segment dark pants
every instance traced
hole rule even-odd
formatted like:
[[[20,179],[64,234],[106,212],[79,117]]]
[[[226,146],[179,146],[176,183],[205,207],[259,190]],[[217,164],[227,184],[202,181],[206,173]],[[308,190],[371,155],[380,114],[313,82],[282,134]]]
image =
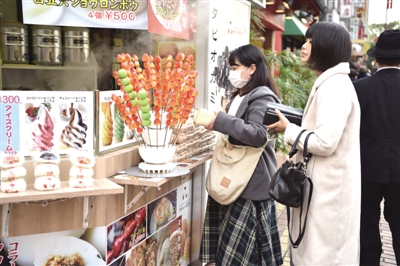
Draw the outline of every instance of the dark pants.
[[[379,225],[381,212],[380,205],[383,198],[384,200],[384,208],[383,212],[385,220],[388,222],[392,235],[392,243],[394,252],[396,257],[397,265],[400,265],[400,184],[383,184],[362,182],[362,189],[361,214],[361,223],[360,240],[361,246],[360,265],[380,265],[380,259],[382,251],[382,245]]]

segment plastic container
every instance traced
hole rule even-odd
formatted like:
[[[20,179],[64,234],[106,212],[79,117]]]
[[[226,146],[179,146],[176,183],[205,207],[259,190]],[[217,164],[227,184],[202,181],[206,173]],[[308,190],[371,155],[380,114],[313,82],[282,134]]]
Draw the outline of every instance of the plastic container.
[[[196,109],[194,113],[194,124],[197,126],[203,126],[207,125],[210,121],[215,115],[216,114],[212,111],[211,111],[204,109]]]

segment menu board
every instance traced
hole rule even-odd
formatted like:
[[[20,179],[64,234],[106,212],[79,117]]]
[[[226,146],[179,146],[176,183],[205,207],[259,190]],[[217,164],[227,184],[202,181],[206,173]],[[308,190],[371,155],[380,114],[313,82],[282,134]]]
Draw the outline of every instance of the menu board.
[[[147,29],[148,25],[147,12],[147,0],[131,0],[117,1],[113,0],[79,1],[51,0],[22,0],[23,24],[48,25],[104,28],[125,29]]]
[[[89,151],[94,151],[94,92],[89,91],[0,91],[0,151],[16,151],[20,152],[26,156],[30,156],[37,152],[50,151],[60,154],[69,154],[70,150],[82,149]]]

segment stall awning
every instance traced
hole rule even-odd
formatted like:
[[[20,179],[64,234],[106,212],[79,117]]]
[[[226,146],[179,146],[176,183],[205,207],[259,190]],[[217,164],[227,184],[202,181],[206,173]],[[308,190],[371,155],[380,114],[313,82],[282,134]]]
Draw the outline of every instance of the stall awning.
[[[322,13],[326,13],[328,12],[328,8],[325,3],[321,0],[293,0],[291,7],[292,10],[301,10],[312,13],[316,16],[322,15],[320,14]]]
[[[283,33],[282,32],[283,36],[304,36],[307,29],[307,26],[302,23],[297,17],[294,16],[290,19],[286,19],[285,22],[285,29]]]

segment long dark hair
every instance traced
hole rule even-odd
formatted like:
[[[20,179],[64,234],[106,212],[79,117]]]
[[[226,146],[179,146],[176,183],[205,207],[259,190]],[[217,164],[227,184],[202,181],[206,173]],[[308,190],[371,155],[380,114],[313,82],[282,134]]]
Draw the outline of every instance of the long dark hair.
[[[306,32],[305,37],[307,39],[311,39],[312,43],[311,54],[306,64],[306,66],[314,70],[323,72],[328,69],[342,62],[348,62],[350,58],[352,46],[349,32],[341,25],[333,22],[318,22],[309,27]]]
[[[236,48],[230,55],[229,60],[229,65],[236,65],[236,61],[241,62],[239,63],[249,68],[254,63],[256,67],[256,71],[251,75],[250,79],[246,85],[243,88],[234,90],[232,93],[233,96],[240,95],[242,96],[247,94],[253,89],[260,86],[266,86],[270,88],[279,98],[280,96],[280,92],[278,87],[275,82],[267,65],[265,56],[258,47],[250,44]]]

